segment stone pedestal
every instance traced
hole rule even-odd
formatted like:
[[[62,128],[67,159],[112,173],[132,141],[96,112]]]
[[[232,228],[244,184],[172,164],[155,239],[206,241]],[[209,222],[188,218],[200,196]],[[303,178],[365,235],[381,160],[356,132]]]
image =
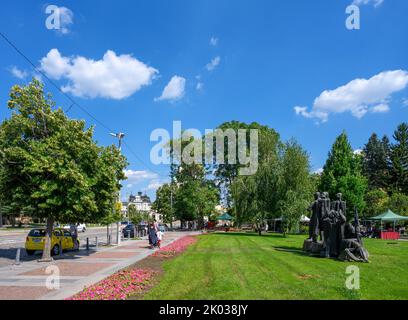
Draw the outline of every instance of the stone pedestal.
[[[314,242],[310,239],[306,239],[308,240],[305,240],[303,246],[303,250],[312,254],[319,254],[323,251],[324,247],[323,242],[321,241]]]

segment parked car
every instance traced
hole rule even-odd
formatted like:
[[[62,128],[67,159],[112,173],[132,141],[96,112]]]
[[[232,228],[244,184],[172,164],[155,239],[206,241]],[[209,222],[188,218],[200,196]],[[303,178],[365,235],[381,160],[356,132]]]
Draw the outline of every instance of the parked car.
[[[80,242],[79,239],[74,240],[73,236],[70,231],[60,228],[54,230],[51,239],[51,254],[56,255],[60,254],[60,250],[75,250],[79,249]],[[40,228],[38,229],[32,229],[29,233],[26,239],[25,246],[26,251],[28,255],[33,255],[37,251],[43,251],[45,243],[45,236],[46,230]]]
[[[122,229],[123,237],[125,238],[129,237],[129,234],[132,239],[135,235],[135,225],[133,224],[129,224],[127,225]]]
[[[84,224],[77,224],[76,227],[77,227],[77,231],[80,232],[85,232],[86,230],[86,225]],[[66,230],[71,230],[71,226],[73,225],[67,224],[69,225],[66,225],[62,228]]]

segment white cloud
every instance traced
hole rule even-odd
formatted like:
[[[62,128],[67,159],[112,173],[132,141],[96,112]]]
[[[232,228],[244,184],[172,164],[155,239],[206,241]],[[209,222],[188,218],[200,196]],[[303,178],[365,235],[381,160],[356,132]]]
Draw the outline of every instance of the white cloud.
[[[82,97],[93,98],[100,97],[114,99],[121,99],[126,98],[138,91],[144,86],[150,85],[158,71],[152,67],[150,67],[130,55],[123,54],[118,56],[114,51],[108,50],[100,61],[86,58],[81,56],[67,57],[62,56],[57,49],[51,49],[45,58],[41,58],[41,70],[51,78],[58,80],[66,79],[68,81],[66,85],[61,88],[65,92],[69,92],[76,96]]]
[[[59,80],[63,77],[67,76],[69,74],[72,67],[71,58],[66,57],[62,57],[58,49],[52,49],[48,52],[47,56],[42,58],[40,62],[42,71],[44,71],[49,77],[54,79]]]
[[[385,113],[389,111],[390,110],[389,105],[385,104],[380,104],[378,105],[377,105],[373,107],[372,108],[372,112],[375,113]]]
[[[149,191],[152,190],[154,191],[160,188],[164,183],[162,183],[158,181],[151,181],[148,186],[147,188]]]
[[[33,77],[37,80],[41,82],[45,82],[43,80],[43,78],[41,74],[37,72],[34,72],[33,75]]]
[[[22,70],[15,66],[12,66],[9,71],[15,77],[22,80],[26,78],[28,76],[28,72],[27,72],[24,70]]]
[[[315,174],[319,174],[320,176],[323,172],[324,171],[323,168],[320,168],[318,169],[313,172]]]
[[[211,60],[211,62],[206,65],[206,69],[209,71],[213,71],[219,64],[221,62],[221,58],[218,56],[216,57],[215,58]]]
[[[171,79],[164,89],[160,97],[159,98],[155,98],[155,101],[170,100],[174,101],[177,100],[181,99],[184,95],[185,93],[185,89],[186,79],[182,77],[176,75],[171,78]]]
[[[170,183],[169,179],[161,178],[163,179],[155,179],[151,180],[147,187],[147,190],[151,191],[155,191],[162,186],[167,183]]]
[[[211,37],[210,41],[210,45],[213,46],[217,46],[219,41],[219,39],[215,37]]]
[[[203,90],[204,86],[205,85],[201,82],[198,82],[196,86],[196,90],[200,91]]]
[[[129,169],[124,171],[125,176],[128,178],[125,182],[126,183],[126,188],[131,189],[136,187],[139,188],[144,185],[145,190],[151,191],[155,191],[164,184],[170,182],[165,178],[160,178],[159,174],[146,170],[133,170]]]
[[[128,182],[128,185],[132,185],[140,183],[145,181],[152,180],[157,180],[159,176],[155,173],[150,171],[144,170],[137,171],[128,169],[124,171],[124,173],[127,178],[126,182]]]
[[[358,6],[361,5],[366,5],[371,4],[375,7],[377,7],[381,5],[384,1],[385,0],[354,0],[353,3],[353,4]]]
[[[377,113],[382,112],[387,112],[389,109],[389,101],[393,93],[399,92],[407,87],[408,83],[408,72],[404,70],[396,70],[382,72],[369,79],[356,79],[343,86],[333,90],[327,90],[323,92],[315,99],[312,110],[309,112],[307,107],[299,106],[294,107],[296,114],[308,118],[316,118],[322,122],[326,122],[331,114],[350,112],[355,118],[362,118],[366,113],[371,112]]]
[[[358,149],[354,150],[353,154],[354,152],[354,155],[362,155],[363,154],[363,150],[361,149]]]

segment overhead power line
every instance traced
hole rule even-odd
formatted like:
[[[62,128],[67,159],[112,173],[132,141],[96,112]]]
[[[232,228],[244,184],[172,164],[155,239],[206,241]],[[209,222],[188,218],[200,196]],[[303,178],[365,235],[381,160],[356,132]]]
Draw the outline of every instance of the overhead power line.
[[[8,44],[22,57],[31,65],[36,72],[40,74],[54,87],[64,96],[71,102],[71,106],[64,112],[66,112],[70,111],[73,106],[76,106],[96,122],[108,131],[113,133],[113,131],[110,127],[99,120],[89,112],[70,96],[63,91],[57,84],[44,73],[41,69],[37,68],[33,61],[29,58],[7,37],[4,33],[0,32],[0,35],[6,42]]]
[[[77,106],[80,110],[86,114],[105,129],[109,133],[116,132],[107,125],[98,119],[83,107],[74,99],[65,92],[51,79],[40,69],[35,65],[33,61],[18,48],[4,33],[0,32],[0,36],[5,40],[7,44],[11,47],[22,57],[29,63],[36,72],[40,74],[54,87],[65,97],[72,103],[65,111],[66,113],[70,111],[72,107]],[[162,177],[167,177],[169,176],[161,174],[156,171],[151,169],[124,140],[123,143],[134,157],[143,165],[148,169],[153,172]]]
[[[143,165],[148,169],[154,173],[161,177],[165,177],[167,178],[170,176],[162,174],[150,168],[150,166],[145,163],[137,154],[126,142],[127,141],[123,141],[123,144],[134,157]]]

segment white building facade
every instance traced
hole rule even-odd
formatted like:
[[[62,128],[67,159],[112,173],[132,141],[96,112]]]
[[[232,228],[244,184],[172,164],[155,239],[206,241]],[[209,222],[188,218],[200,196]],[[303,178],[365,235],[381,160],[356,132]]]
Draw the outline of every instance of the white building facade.
[[[152,204],[149,196],[141,194],[143,193],[139,191],[137,195],[130,194],[128,202],[122,202],[122,213],[124,217],[128,217],[128,210],[130,206],[134,206],[136,209],[138,211],[149,214],[149,216],[152,220],[156,220],[158,222],[162,222],[162,215],[161,215],[157,213],[152,210]]]

